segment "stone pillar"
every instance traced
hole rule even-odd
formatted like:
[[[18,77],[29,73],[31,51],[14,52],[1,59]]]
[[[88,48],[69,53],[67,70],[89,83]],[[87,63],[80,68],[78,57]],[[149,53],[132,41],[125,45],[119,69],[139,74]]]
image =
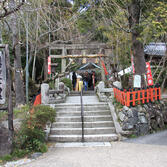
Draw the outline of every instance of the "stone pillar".
[[[41,84],[41,103],[44,104],[49,104],[49,85],[44,83],[45,84]]]
[[[61,73],[65,72],[66,66],[66,59],[64,58],[62,58],[61,63]],[[67,51],[64,47],[62,50],[62,56],[66,56],[67,55]]]
[[[101,65],[101,80],[104,81],[105,81],[105,74],[102,64]]]
[[[58,78],[56,79],[55,80],[55,90],[58,90],[59,89],[59,85],[60,79]]]

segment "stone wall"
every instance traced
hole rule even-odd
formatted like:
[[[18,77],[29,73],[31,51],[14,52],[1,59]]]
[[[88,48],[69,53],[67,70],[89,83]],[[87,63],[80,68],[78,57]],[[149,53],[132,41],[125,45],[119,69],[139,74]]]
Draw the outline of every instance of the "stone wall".
[[[49,87],[49,85],[45,83],[41,84],[41,100],[42,104],[46,104],[44,105],[50,104],[61,103],[65,102],[66,98],[66,96],[70,93],[70,89],[69,88],[65,86],[63,82],[59,82],[58,85],[58,87],[54,87],[56,88],[54,90],[50,90]],[[57,91],[61,91],[61,93],[59,92]]]
[[[113,88],[105,88],[105,83],[102,81],[98,82],[100,83],[95,87],[95,90],[100,102],[104,102],[108,101],[108,97],[111,96],[113,96]]]
[[[0,156],[3,156],[7,154],[10,154],[12,149],[12,145],[13,144],[9,143],[9,133],[7,132],[9,132],[7,128],[6,128],[0,124]]]
[[[119,109],[115,108],[118,118],[118,120],[122,128],[122,130],[127,131],[131,131],[133,135],[134,134],[138,136],[140,135],[144,135],[152,133],[158,130],[163,129],[167,126],[167,106],[165,101],[160,101],[160,102],[144,104],[145,105],[139,105],[135,107],[128,107],[124,106],[123,108]]]

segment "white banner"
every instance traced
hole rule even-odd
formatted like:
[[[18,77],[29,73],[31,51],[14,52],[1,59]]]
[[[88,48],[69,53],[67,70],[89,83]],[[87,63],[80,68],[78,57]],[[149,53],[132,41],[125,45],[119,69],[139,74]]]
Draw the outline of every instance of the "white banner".
[[[139,75],[134,75],[134,87],[137,88],[141,88],[141,76]]]

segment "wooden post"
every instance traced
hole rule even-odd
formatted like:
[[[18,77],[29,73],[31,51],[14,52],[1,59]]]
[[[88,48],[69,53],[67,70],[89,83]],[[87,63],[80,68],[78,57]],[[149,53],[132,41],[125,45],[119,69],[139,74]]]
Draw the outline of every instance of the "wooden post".
[[[8,113],[8,120],[9,136],[9,144],[11,144],[12,146],[13,140],[13,135],[14,131],[13,122],[13,111],[12,98],[11,83],[11,75],[10,68],[10,64],[9,49],[7,44],[5,47],[5,50],[6,61],[7,75],[7,91],[8,107],[7,105]]]
[[[127,97],[126,103],[127,102],[126,104],[128,105],[125,105],[129,107],[130,105],[130,91],[127,91],[126,95],[127,94],[126,98]]]

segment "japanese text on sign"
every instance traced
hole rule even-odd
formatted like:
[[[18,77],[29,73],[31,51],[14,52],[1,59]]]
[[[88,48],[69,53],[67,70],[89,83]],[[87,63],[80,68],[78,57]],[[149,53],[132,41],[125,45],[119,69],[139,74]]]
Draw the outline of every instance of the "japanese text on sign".
[[[150,64],[149,62],[146,62],[146,66],[147,76],[148,86],[149,86],[153,85],[153,81],[151,69]]]
[[[5,58],[4,54],[2,54],[1,50],[0,53],[0,104],[5,104],[6,96],[6,71]]]

